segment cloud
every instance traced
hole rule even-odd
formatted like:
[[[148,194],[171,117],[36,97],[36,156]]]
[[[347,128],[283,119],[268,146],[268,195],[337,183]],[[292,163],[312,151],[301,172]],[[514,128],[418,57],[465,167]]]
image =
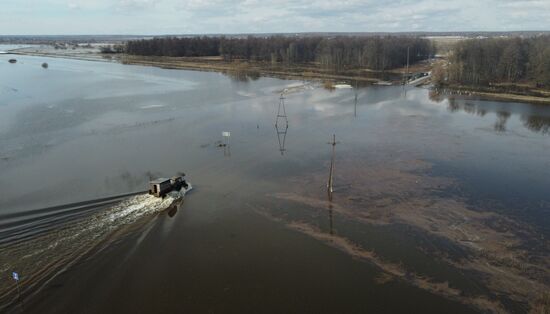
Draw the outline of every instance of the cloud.
[[[67,4],[70,9],[76,9],[80,8],[79,4],[74,2],[68,2],[68,4]]]
[[[155,7],[158,2],[160,2],[160,0],[118,0],[115,5],[115,8],[123,12],[134,11],[138,10],[151,9]]]
[[[288,32],[325,32],[329,31],[352,32],[387,31],[458,31],[479,30],[483,31],[514,30],[550,30],[550,0],[448,0],[390,0],[386,1],[370,0],[273,0],[269,1],[253,0],[3,0],[3,6],[0,12],[0,31],[5,34],[17,34],[70,33],[74,34],[109,33],[146,34]]]

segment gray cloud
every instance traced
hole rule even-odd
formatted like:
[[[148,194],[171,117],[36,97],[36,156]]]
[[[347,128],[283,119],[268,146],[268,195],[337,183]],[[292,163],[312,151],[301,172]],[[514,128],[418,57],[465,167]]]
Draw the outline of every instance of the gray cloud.
[[[143,34],[283,32],[344,31],[350,32],[387,31],[430,31],[507,30],[550,30],[550,0],[452,0],[448,1],[434,0],[398,0],[388,1],[366,0],[308,0],[273,0],[269,1],[251,0],[64,0],[4,0],[0,16],[0,32],[7,34],[70,33],[74,34],[111,33]]]

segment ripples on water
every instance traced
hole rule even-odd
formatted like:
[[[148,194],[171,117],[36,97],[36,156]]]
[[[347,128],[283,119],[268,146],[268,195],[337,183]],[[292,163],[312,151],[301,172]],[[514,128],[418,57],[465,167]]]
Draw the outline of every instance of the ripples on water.
[[[217,227],[253,230],[249,225],[266,219],[252,214],[236,218],[229,227],[226,220],[239,208],[260,198],[262,214],[285,226],[377,266],[384,274],[382,283],[393,277],[425,290],[482,308],[500,308],[501,299],[526,312],[528,300],[548,286],[548,237],[549,135],[550,112],[543,106],[453,97],[430,98],[428,90],[396,87],[369,87],[356,91],[344,89],[325,90],[319,85],[255,77],[228,77],[218,74],[53,59],[45,72],[40,58],[22,57],[16,66],[1,61],[0,99],[0,215],[9,210],[22,212],[32,208],[131,191],[146,184],[148,177],[162,176],[183,168],[196,174],[211,191],[195,195],[196,206],[201,236],[187,238],[191,245],[203,248],[202,235],[209,235],[207,245],[217,244],[216,261],[234,258],[235,252],[227,247],[235,241]],[[13,300],[15,284],[8,276],[15,270],[21,274],[25,298],[80,258],[89,256],[129,231],[141,226],[169,205],[140,194],[122,202],[119,198],[14,216],[0,216],[0,270],[7,280],[0,283],[0,304]],[[195,282],[170,278],[178,293],[190,286],[204,285],[209,292],[226,289],[218,284],[235,276],[250,276],[249,267],[235,267],[218,274],[207,268]],[[334,132],[343,143],[337,147],[335,181],[338,187],[333,205],[324,201],[330,149],[325,143]],[[253,238],[268,238],[281,245],[287,244],[274,229],[257,231],[239,239],[247,258],[241,257],[237,266],[257,259]],[[284,289],[300,286],[302,277],[280,266],[276,260],[261,260],[270,271],[262,274],[270,287],[289,274]],[[368,292],[358,298],[356,303],[402,303],[416,290],[387,290],[386,301],[369,300]],[[314,269],[318,275],[327,269],[300,263],[318,248],[304,245],[304,255],[288,256],[293,270]],[[210,258],[197,258],[194,265],[186,259],[189,249],[183,249],[179,258],[165,259],[164,278],[184,260],[192,266],[209,264]],[[288,123],[280,123],[274,128],[280,91],[286,90]],[[181,311],[180,299],[167,304],[165,291],[144,288],[148,300],[154,299]],[[331,303],[347,305],[349,281],[333,289]],[[221,131],[231,131],[231,156],[217,146]],[[334,264],[330,273],[345,277],[349,264]],[[82,285],[86,295],[66,302],[83,303],[94,293]],[[228,204],[229,187],[238,187],[241,194]],[[259,290],[255,287],[250,290],[243,286],[235,295],[251,296]],[[133,283],[134,287],[155,287],[152,278]],[[262,304],[276,303],[284,296],[261,298]],[[306,295],[318,288],[312,283],[300,291]],[[173,228],[170,235],[183,235],[187,228]],[[56,291],[64,298],[69,285]],[[194,291],[187,297],[200,298],[202,293]],[[128,270],[138,273],[154,265]],[[214,213],[203,208],[222,207]],[[159,252],[144,250],[143,256]]]
[[[84,209],[95,212],[75,219],[71,216],[78,215],[82,210],[81,206],[65,209],[54,219],[50,218],[54,213],[43,213],[42,218],[30,219],[19,219],[13,216],[9,228],[3,228],[0,240],[1,259],[0,273],[10,273],[15,270],[20,274],[21,280],[22,294],[28,292],[34,294],[57,274],[67,269],[81,258],[110,243],[147,220],[155,214],[167,209],[173,204],[181,199],[181,194],[173,193],[163,198],[159,198],[146,194],[141,194],[127,198],[112,205],[94,204]],[[15,300],[16,287],[12,281],[2,280],[0,284],[0,303],[5,307]]]

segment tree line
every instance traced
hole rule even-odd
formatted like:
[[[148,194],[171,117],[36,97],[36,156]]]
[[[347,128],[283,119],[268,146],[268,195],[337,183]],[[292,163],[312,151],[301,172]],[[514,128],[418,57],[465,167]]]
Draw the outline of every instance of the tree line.
[[[492,83],[505,83],[534,82],[539,87],[550,87],[550,35],[530,38],[505,38],[471,39],[457,43],[450,55],[447,69],[436,69],[434,77],[438,83],[451,83],[467,85],[488,85]]]
[[[168,37],[127,41],[125,49],[126,53],[134,55],[184,57],[220,56],[227,61],[240,60],[290,64],[313,63],[339,70],[362,67],[381,71],[404,66],[407,62],[407,50],[409,50],[409,60],[411,64],[431,57],[434,52],[433,46],[429,40],[416,37],[398,36],[386,36],[362,37],[346,36],[324,37],[300,37],[280,36],[258,37],[251,36],[244,38],[210,37],[186,37],[182,38]]]

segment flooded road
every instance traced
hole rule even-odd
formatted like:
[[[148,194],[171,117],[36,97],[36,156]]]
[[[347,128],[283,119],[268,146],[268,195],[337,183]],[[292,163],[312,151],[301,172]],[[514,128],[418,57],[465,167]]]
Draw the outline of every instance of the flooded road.
[[[228,312],[389,312],[462,313],[480,311],[526,312],[540,305],[550,285],[550,108],[536,105],[442,97],[420,88],[370,87],[355,89],[325,90],[320,83],[152,68],[109,63],[17,56],[17,64],[8,64],[9,55],[0,55],[0,272],[0,301],[9,311],[46,312]],[[119,200],[116,195],[143,191],[150,178],[174,175],[183,170],[195,188],[178,207],[148,202],[143,194]],[[326,194],[332,134],[337,138],[333,201],[328,203]],[[276,123],[280,93],[284,89],[288,125]],[[23,299],[16,300],[12,281],[8,280],[12,271],[20,271]],[[57,205],[111,197],[103,203],[59,209]],[[224,130],[231,132],[228,147],[219,147]],[[32,211],[51,207],[37,215]],[[49,69],[40,67],[47,60]]]

